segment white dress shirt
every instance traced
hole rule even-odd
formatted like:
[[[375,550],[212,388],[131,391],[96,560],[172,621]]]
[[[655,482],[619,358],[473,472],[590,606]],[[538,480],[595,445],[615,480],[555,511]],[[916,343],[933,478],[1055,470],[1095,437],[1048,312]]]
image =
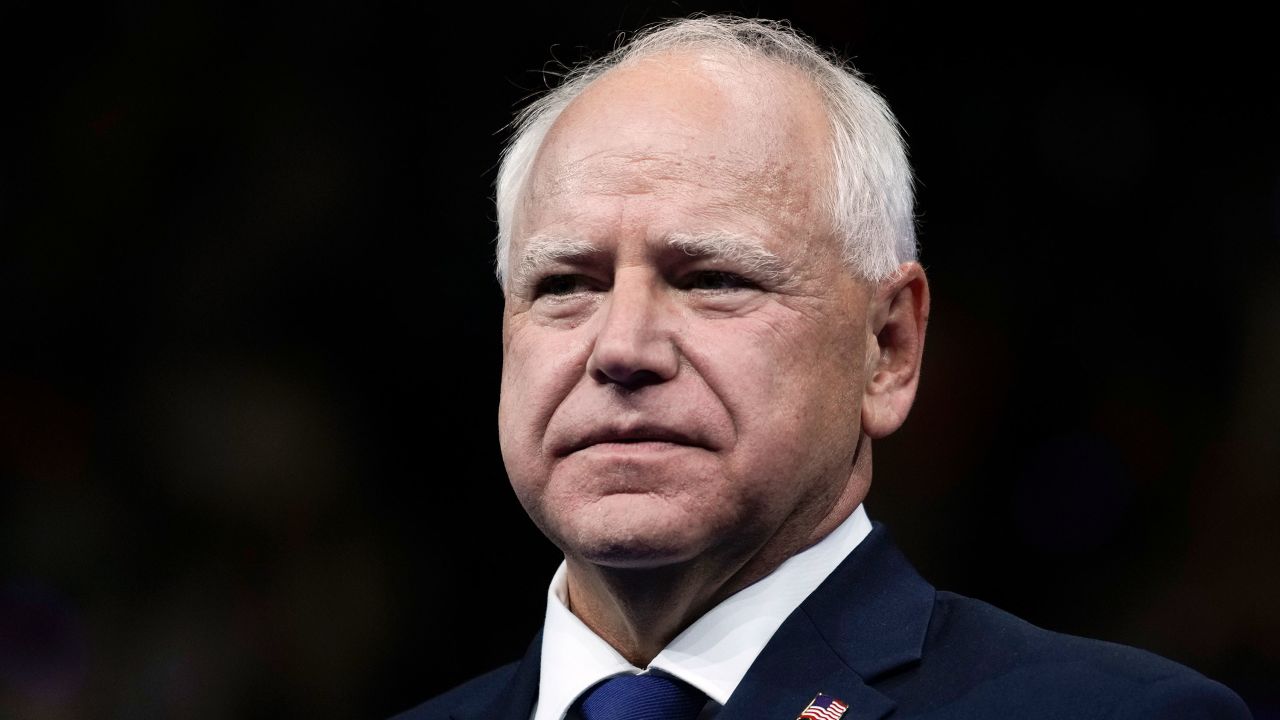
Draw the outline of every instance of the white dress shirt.
[[[564,720],[580,695],[599,682],[614,675],[647,673],[655,670],[679,678],[705,693],[710,698],[699,720],[710,720],[716,716],[783,621],[804,601],[873,529],[863,507],[859,505],[851,516],[818,543],[786,560],[771,574],[724,600],[683,631],[643,669],[635,667],[568,610],[566,565],[562,563],[550,583],[542,641],[539,694],[531,720]]]

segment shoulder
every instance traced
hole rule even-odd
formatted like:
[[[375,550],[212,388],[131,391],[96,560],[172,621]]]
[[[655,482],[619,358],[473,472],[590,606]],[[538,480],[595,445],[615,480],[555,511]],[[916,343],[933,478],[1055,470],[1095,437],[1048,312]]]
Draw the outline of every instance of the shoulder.
[[[445,720],[455,715],[466,716],[479,715],[499,695],[510,685],[519,663],[513,662],[467,681],[440,695],[396,716],[390,720]]]
[[[1151,653],[1118,644],[1061,634],[1043,629],[983,602],[946,592],[938,592],[926,639],[924,653],[909,685],[925,683],[932,688],[927,701],[988,709],[999,707],[1012,716],[1034,717],[1165,718],[1250,718],[1244,703],[1231,690],[1181,665]]]

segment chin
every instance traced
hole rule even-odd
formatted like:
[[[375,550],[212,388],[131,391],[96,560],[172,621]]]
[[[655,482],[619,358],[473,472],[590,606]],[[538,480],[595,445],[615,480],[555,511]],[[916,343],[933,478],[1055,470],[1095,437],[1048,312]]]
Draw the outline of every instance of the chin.
[[[680,564],[689,560],[696,554],[684,552],[664,547],[654,547],[650,545],[617,543],[575,548],[576,555],[582,560],[597,566],[621,569],[652,569]]]
[[[562,548],[565,552],[597,565],[622,568],[649,568],[677,564],[695,558],[706,550],[714,533],[707,532],[706,518],[691,517],[683,508],[670,508],[670,502],[646,496],[623,498],[614,496],[597,501],[573,513],[562,527]]]

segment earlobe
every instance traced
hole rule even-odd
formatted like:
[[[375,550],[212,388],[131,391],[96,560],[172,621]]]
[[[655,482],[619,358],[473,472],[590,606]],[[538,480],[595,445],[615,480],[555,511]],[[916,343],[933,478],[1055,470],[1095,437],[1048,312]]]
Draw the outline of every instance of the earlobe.
[[[875,293],[869,315],[870,329],[873,339],[869,347],[862,413],[863,428],[869,437],[876,439],[892,434],[905,420],[915,397],[921,363],[930,302],[928,283],[922,267],[916,262],[902,263],[894,278],[883,283]]]

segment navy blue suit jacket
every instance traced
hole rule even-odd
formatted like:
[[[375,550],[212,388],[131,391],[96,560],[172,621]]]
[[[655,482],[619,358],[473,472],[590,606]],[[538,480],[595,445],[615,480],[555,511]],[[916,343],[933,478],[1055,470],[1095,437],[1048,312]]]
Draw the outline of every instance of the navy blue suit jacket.
[[[847,702],[849,720],[876,720],[883,717],[945,719],[1023,718],[1077,720],[1088,718],[1251,718],[1248,709],[1231,690],[1177,664],[1138,649],[1046,631],[981,602],[935,589],[919,576],[878,524],[872,532],[778,629],[720,713],[719,720],[793,720],[819,691]],[[538,690],[541,640],[539,633],[522,660],[480,676],[396,718],[400,720],[529,720]]]

